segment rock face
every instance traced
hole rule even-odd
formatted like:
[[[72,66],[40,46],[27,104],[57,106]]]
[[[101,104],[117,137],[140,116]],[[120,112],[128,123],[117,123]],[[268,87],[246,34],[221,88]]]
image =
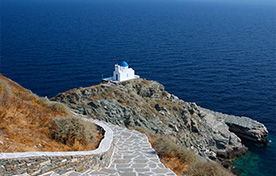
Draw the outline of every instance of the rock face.
[[[229,130],[234,133],[241,138],[250,141],[254,142],[258,144],[264,144],[264,145],[268,143],[268,141],[266,137],[268,135],[268,131],[266,127],[261,123],[257,121],[244,116],[237,116],[225,114],[219,112],[215,112],[201,107],[199,109],[204,112],[215,116],[218,118],[222,118],[225,123],[229,126]]]
[[[153,81],[148,81],[144,79],[138,79],[116,84],[110,83],[84,88],[75,89],[59,94],[51,99],[52,100],[63,102],[76,112],[86,115],[118,125],[127,127],[131,127],[142,130],[152,134],[159,134],[168,136],[176,143],[192,149],[200,156],[214,160],[219,159],[231,159],[246,152],[247,148],[242,145],[241,140],[238,136],[230,131],[224,120],[212,114],[202,110],[194,103],[188,103],[169,93],[164,90],[164,86],[157,82]]]

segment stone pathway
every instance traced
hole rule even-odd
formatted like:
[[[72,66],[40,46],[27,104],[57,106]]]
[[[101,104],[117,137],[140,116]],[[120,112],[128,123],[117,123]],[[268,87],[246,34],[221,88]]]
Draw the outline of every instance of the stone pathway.
[[[114,132],[114,139],[115,147],[110,166],[96,171],[94,170],[88,170],[84,173],[76,172],[72,171],[65,174],[67,176],[80,176],[78,175],[87,176],[107,176],[105,175],[112,176],[175,176],[176,174],[172,171],[164,166],[160,161],[156,153],[149,142],[147,136],[135,130],[129,130],[115,125],[107,124],[111,128],[112,128]],[[55,173],[47,174],[48,175],[59,175]]]

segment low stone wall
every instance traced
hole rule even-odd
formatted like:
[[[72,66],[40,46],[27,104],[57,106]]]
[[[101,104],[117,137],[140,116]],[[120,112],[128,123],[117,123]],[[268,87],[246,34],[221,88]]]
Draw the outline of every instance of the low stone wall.
[[[113,139],[113,131],[106,125],[104,123],[97,120],[85,119],[94,123],[100,126],[104,129],[105,133],[104,137],[101,142],[99,146],[96,150],[90,151],[63,152],[31,152],[9,153],[0,153],[0,175],[14,175],[26,173],[32,175],[37,175],[52,171],[57,173],[62,174],[69,171],[76,171],[80,172],[88,169],[92,169],[96,170],[102,167],[108,166],[110,162],[113,151],[114,146]]]

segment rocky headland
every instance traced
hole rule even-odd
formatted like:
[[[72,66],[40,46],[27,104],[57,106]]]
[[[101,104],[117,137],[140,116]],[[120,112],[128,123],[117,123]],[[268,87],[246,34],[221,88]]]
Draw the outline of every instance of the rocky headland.
[[[268,131],[264,125],[256,121],[246,117],[241,117],[226,115],[202,108],[193,103],[183,101],[176,96],[167,92],[162,84],[155,81],[150,81],[143,79],[137,79],[115,84],[110,82],[97,85],[85,88],[80,88],[61,93],[51,99],[52,100],[64,103],[77,113],[89,116],[118,125],[143,131],[149,134],[160,134],[168,137],[173,140],[176,144],[192,149],[196,153],[203,158],[214,160],[230,160],[247,152],[247,148],[242,143],[241,138],[262,144],[266,144]]]
[[[200,107],[199,108],[200,110],[208,114],[212,114],[218,118],[222,119],[229,128],[230,131],[234,133],[239,137],[244,140],[250,141],[255,143],[258,145],[264,145],[268,144],[268,141],[266,137],[268,135],[268,131],[264,124],[261,123],[248,117],[242,116],[237,116],[225,114],[220,112],[216,112],[211,110]]]

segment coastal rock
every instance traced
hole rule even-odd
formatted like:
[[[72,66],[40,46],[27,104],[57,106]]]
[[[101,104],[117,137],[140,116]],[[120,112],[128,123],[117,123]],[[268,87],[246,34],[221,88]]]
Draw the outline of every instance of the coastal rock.
[[[230,131],[234,133],[241,138],[259,144],[267,144],[268,142],[267,138],[268,132],[267,128],[261,123],[257,121],[244,116],[237,116],[225,114],[218,112],[213,111],[203,108],[200,107],[199,109],[204,112],[210,114],[211,114],[224,121],[227,126],[228,126]]]
[[[151,134],[159,134],[167,136],[178,144],[191,149],[200,156],[214,160],[221,160],[232,159],[245,153],[248,149],[242,145],[240,138],[229,130],[229,126],[221,119],[211,113],[207,113],[203,111],[194,103],[186,102],[171,94],[164,90],[164,86],[155,81],[148,81],[144,79],[136,79],[130,81],[122,82],[117,84],[111,83],[107,83],[85,88],[74,89],[60,94],[50,100],[62,102],[66,104],[73,110],[79,113],[83,114],[118,125],[141,130]]]

